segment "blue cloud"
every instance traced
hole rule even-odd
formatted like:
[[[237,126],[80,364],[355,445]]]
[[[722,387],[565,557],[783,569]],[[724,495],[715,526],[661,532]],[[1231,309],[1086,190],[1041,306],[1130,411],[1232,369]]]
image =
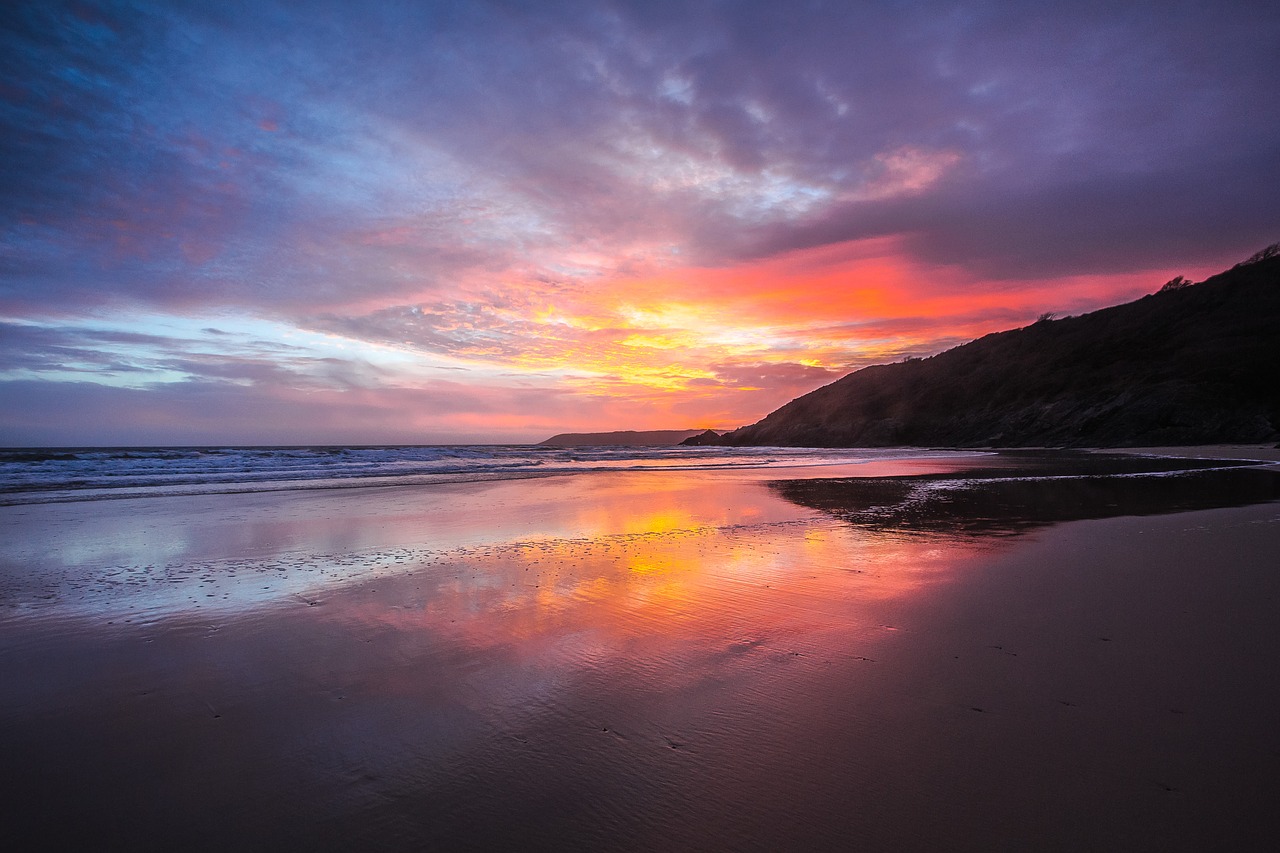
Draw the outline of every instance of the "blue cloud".
[[[1271,241],[1280,229],[1277,189],[1280,13],[1272,3],[1183,3],[1150,11],[1131,4],[942,3],[812,6],[771,3],[170,3],[33,2],[8,4],[0,15],[0,241],[0,307],[13,316],[73,314],[106,306],[159,306],[180,310],[225,306],[300,318],[382,298],[389,304],[515,268],[547,272],[581,249],[626,259],[633,245],[662,246],[686,263],[728,263],[831,242],[896,233],[920,260],[964,266],[989,277],[1116,271],[1162,262],[1213,263]],[[932,158],[945,167],[894,193],[892,158]]]

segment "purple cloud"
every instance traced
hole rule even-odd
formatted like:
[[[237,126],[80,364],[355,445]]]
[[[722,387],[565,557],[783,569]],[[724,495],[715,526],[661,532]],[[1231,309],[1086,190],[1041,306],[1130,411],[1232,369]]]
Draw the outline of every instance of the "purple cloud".
[[[650,4],[388,4],[371,10],[343,5],[119,5],[19,3],[5,11],[4,169],[5,301],[55,312],[83,303],[294,305],[415,292],[588,244],[616,252],[625,240],[675,244],[686,258],[724,261],[879,234],[907,234],[911,251],[930,261],[967,264],[993,275],[1095,271],[1236,255],[1275,234],[1276,85],[1280,16],[1266,4],[1185,4],[1146,14],[1129,7],[946,3],[804,11],[771,3],[679,4],[659,15]],[[885,156],[904,149],[952,154],[957,165],[906,196],[865,197]]]
[[[772,2],[595,2],[179,3],[18,0],[0,11],[0,319],[68,327],[102,315],[242,316],[445,356],[507,359],[555,348],[530,313],[663,270],[746,265],[789,252],[883,236],[908,264],[952,268],[976,292],[1035,279],[1225,265],[1280,237],[1280,103],[1280,12],[1274,3],[1040,4],[1001,2],[797,5]],[[6,369],[96,377],[147,370],[264,388],[381,383],[354,356],[346,366],[262,351],[200,356],[153,341],[118,342],[95,356],[100,340],[20,341],[28,327],[3,348]],[[584,349],[622,346],[627,331],[601,327],[573,338]],[[876,321],[877,317],[814,317],[814,326]]]

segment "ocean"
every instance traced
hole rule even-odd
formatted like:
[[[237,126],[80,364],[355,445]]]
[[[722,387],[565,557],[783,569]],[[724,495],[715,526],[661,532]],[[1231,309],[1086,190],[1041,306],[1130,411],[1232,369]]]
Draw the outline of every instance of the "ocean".
[[[41,448],[0,450],[0,505],[6,505],[145,497],[443,483],[515,479],[622,470],[693,470],[820,467],[899,459],[925,459],[959,454],[929,450],[677,447],[548,447],[536,445],[420,445],[400,446]]]

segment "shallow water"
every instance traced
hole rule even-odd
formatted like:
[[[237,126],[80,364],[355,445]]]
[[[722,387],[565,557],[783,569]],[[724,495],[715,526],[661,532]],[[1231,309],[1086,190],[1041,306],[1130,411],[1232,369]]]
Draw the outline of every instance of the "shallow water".
[[[423,486],[620,471],[737,471],[801,466],[811,468],[930,459],[961,459],[975,455],[971,452],[899,448],[858,449],[647,447],[442,446],[425,445],[374,447],[231,447],[0,449],[0,505],[258,492],[365,489],[376,486]]]
[[[851,849],[1192,849],[1267,827],[1280,764],[1280,743],[1269,730],[1280,703],[1267,672],[1277,663],[1280,525],[1272,472],[1230,470],[1139,479],[1065,473],[1036,462],[977,458],[870,470],[893,480],[773,485],[754,472],[639,472],[328,494],[220,495],[3,508],[4,608],[0,623],[2,768],[15,829],[57,845],[139,849]],[[879,512],[867,523],[867,495],[900,483],[948,483],[953,497],[995,487],[996,499],[944,500],[938,512]],[[1085,484],[1089,522],[1054,526],[1063,506],[1078,505]],[[1004,482],[1039,483],[1008,495]]]
[[[836,466],[822,453],[802,467],[754,464],[737,469],[611,470],[547,477],[356,488],[183,495],[153,493],[141,498],[0,505],[0,605],[15,616],[93,614],[132,619],[156,618],[188,611],[232,611],[283,599],[308,598],[329,587],[401,572],[455,554],[496,546],[687,530],[731,528],[805,519],[815,512],[761,487],[771,477],[822,474],[876,476],[920,475],[968,469],[990,458],[990,454],[909,454],[871,458]]]

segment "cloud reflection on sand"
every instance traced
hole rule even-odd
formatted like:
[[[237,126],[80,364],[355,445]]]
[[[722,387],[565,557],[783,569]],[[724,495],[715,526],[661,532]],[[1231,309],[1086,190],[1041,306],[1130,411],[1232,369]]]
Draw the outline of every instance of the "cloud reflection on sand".
[[[353,590],[354,603],[341,603],[341,618],[405,631],[442,629],[470,646],[514,642],[584,630],[614,637],[665,637],[675,645],[688,633],[722,636],[766,630],[785,634],[796,628],[846,621],[859,601],[879,601],[904,596],[947,575],[957,557],[948,548],[893,537],[869,538],[836,523],[820,522],[779,522],[738,529],[694,528],[500,547],[443,559],[428,571],[378,582],[376,591]]]
[[[0,515],[0,601],[24,613],[90,614],[152,619],[191,611],[227,613],[301,596],[312,600],[329,588],[413,570],[430,570],[444,558],[477,559],[495,547],[582,541],[630,535],[672,535],[700,531],[734,530],[811,518],[815,511],[779,497],[760,484],[766,476],[793,476],[805,469],[684,472],[608,472],[530,480],[433,484],[429,486],[190,496],[3,507]],[[894,473],[946,470],[984,457],[976,456],[874,462],[823,468],[825,472]]]
[[[1057,539],[1072,557],[1055,563],[1034,547],[1064,531],[989,537],[981,523],[1009,518],[1008,501],[949,501],[937,524],[861,520],[847,480],[809,484],[824,499],[801,506],[754,474],[663,472],[488,483],[438,490],[350,490],[337,495],[233,496],[7,508],[48,544],[26,564],[9,552],[0,625],[0,729],[8,768],[25,781],[10,801],[19,828],[63,847],[89,847],[104,827],[127,827],[138,847],[353,849],[678,849],[846,849],[851,836],[881,850],[918,836],[940,850],[957,838],[1044,840],[1061,815],[1089,814],[1106,831],[1105,803],[1138,803],[1150,827],[1171,819],[1146,777],[1163,765],[1102,740],[1081,764],[1090,720],[1118,744],[1150,742],[1150,707],[1169,717],[1168,683],[1182,690],[1186,647],[1172,646],[1167,681],[1144,693],[1151,671],[1128,651],[1146,613],[1169,597],[1163,619],[1185,611],[1180,594],[1219,545],[1172,540],[1180,525],[1114,519]],[[1267,497],[1172,488],[1173,501],[1124,504],[1124,487],[1083,509],[1104,514],[1174,511],[1188,492],[1233,504]],[[149,572],[102,565],[96,560],[168,538],[185,543],[182,557]],[[1239,559],[1266,552],[1275,512],[1264,506],[1213,534],[1252,542]],[[1167,564],[1143,556],[1194,546],[1203,553],[1186,578],[1166,584]],[[1046,479],[1015,497],[1040,494],[1053,507],[1076,504],[1075,479]],[[1211,680],[1182,706],[1212,715],[1221,692]],[[1079,590],[1100,540],[1114,562]],[[1274,572],[1260,572],[1244,598],[1265,601]],[[1160,571],[1128,586],[1116,563]],[[1065,585],[1061,613],[1036,584]],[[1205,732],[1236,732],[1210,722],[1179,744],[1206,743]],[[985,468],[1015,475],[1017,459],[985,459]],[[1264,473],[1232,470],[1177,475],[1177,480]],[[76,539],[101,539],[99,552],[63,550]],[[1168,637],[1154,629],[1145,655],[1159,657]],[[1133,606],[1122,620],[1110,609],[1118,589]],[[1242,641],[1234,656],[1275,647]],[[919,823],[920,814],[947,816],[936,826]],[[1231,774],[1211,745],[1202,754]],[[1231,594],[1217,613],[1240,613]],[[1055,781],[1027,785],[1051,766]],[[1238,708],[1258,692],[1240,688]]]

